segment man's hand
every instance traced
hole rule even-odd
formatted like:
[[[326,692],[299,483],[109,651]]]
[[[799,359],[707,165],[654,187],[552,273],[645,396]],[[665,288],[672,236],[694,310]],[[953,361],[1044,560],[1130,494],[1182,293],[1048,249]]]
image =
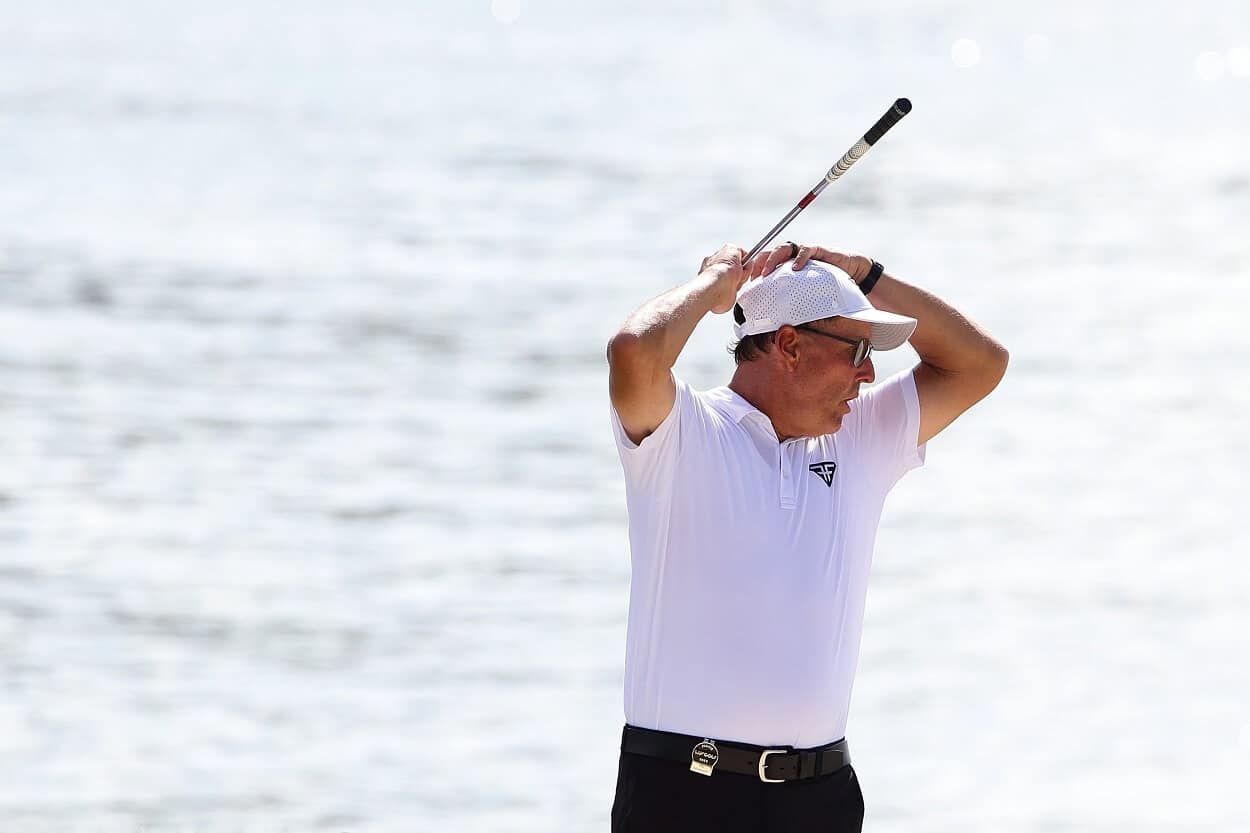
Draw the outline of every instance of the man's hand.
[[[709,299],[712,313],[722,314],[731,310],[736,302],[737,292],[747,280],[748,275],[744,267],[743,261],[747,253],[743,248],[726,244],[714,253],[704,258],[698,275],[708,281],[711,288]]]
[[[798,244],[798,252],[794,258],[793,269],[799,270],[805,267],[810,260],[816,260],[833,265],[848,273],[857,284],[866,277],[871,267],[871,260],[861,255],[838,252],[823,247]],[[769,274],[790,258],[791,246],[787,243],[772,249],[762,251],[750,262],[749,277],[752,279]]]

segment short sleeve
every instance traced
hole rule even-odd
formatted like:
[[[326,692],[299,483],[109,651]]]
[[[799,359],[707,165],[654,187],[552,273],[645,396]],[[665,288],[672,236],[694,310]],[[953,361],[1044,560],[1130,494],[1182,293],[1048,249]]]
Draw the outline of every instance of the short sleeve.
[[[918,395],[911,367],[864,391],[852,404],[851,412],[844,421],[843,427],[861,465],[887,491],[907,472],[924,464],[925,446],[918,443],[920,414]]]
[[[676,392],[673,406],[665,418],[652,433],[636,444],[626,435],[615,407],[609,402],[611,422],[619,456],[627,476],[643,476],[675,460],[680,453],[682,425],[692,421],[692,415],[697,406],[694,392],[687,383],[670,371]]]

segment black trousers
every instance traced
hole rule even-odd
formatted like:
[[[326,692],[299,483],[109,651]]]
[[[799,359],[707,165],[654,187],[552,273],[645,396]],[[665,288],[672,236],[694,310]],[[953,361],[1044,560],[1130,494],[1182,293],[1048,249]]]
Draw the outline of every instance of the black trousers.
[[[690,764],[621,751],[615,797],[611,813],[611,833],[861,833],[864,809],[862,792],[852,764],[818,777],[781,783],[764,783],[756,777],[721,771],[707,777],[689,770]]]

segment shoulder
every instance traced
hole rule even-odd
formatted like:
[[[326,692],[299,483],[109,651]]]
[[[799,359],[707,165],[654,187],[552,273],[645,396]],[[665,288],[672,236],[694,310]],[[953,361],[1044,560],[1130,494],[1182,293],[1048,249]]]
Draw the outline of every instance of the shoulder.
[[[925,453],[924,444],[919,440],[920,405],[912,369],[908,368],[861,392],[861,396],[851,403],[851,410],[837,435],[839,442],[845,443],[857,461],[874,474],[887,489],[907,471],[923,464]]]
[[[617,407],[612,406],[612,421],[618,447],[624,456],[640,452],[651,455],[663,453],[666,449],[674,453],[679,449],[682,435],[714,430],[724,422],[720,410],[725,397],[720,388],[704,391],[695,390],[689,383],[670,370],[673,398],[671,404],[654,429],[637,441],[631,438],[622,423]]]
[[[919,420],[919,396],[912,367],[898,372],[863,390],[860,396],[850,402],[850,410],[843,424],[843,429],[850,429],[848,433],[853,434],[904,421]]]

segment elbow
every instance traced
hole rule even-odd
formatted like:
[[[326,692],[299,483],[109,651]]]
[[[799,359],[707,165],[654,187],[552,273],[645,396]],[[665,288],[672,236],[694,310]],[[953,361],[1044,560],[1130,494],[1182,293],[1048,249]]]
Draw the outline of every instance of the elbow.
[[[995,341],[992,348],[993,362],[994,366],[998,368],[999,378],[1004,374],[1009,363],[1010,355],[1008,350],[1001,344]]]
[[[977,357],[957,371],[949,371],[950,375],[960,377],[969,391],[974,391],[978,400],[985,397],[998,386],[1005,374],[1009,361],[1009,352],[996,341],[988,340]]]
[[[970,386],[982,387],[987,393],[995,387],[1005,374],[1009,359],[1009,354],[1005,347],[992,339],[985,338],[976,348],[965,352],[958,363],[952,362],[947,366],[939,365],[922,357],[921,361],[931,367],[935,373],[948,377],[959,377]]]
[[[647,346],[639,335],[623,329],[610,339],[607,346],[607,360],[612,376],[629,377],[649,376],[654,373],[656,364],[649,352]]]
[[[622,330],[617,333],[608,341],[606,354],[609,365],[614,367],[623,365],[636,360],[640,350],[640,338],[635,334]]]
[[[1009,361],[1009,353],[1005,347],[996,341],[992,341],[986,362],[984,372],[987,384],[987,394],[998,386],[1005,374]]]
[[[666,371],[668,366],[658,361],[642,337],[624,329],[612,337],[607,346],[610,385],[614,391],[634,386],[653,384],[655,379]]]

